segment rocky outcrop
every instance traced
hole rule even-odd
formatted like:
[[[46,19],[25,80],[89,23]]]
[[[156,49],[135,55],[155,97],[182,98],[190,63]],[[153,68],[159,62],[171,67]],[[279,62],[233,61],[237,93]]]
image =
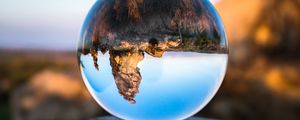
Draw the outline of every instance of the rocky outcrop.
[[[123,41],[121,45],[115,46],[109,51],[110,57],[110,63],[112,68],[112,72],[119,92],[129,103],[134,104],[135,102],[134,98],[137,94],[139,90],[139,86],[141,82],[142,78],[139,68],[137,67],[138,63],[144,59],[144,54],[145,52],[154,57],[161,57],[166,49],[178,46],[181,40],[160,41],[153,39],[152,39],[147,43],[132,44],[128,41]],[[94,60],[97,60],[96,55],[97,57],[97,52],[91,52],[92,56],[93,56]],[[96,69],[98,69],[98,65],[94,64]],[[97,63],[97,61],[94,61],[94,63]]]
[[[141,51],[114,51],[112,50],[108,53],[110,53],[110,63],[112,67],[112,71],[115,81],[116,84],[120,94],[127,100],[131,103],[135,103],[134,97],[135,97],[138,92],[139,86],[142,78],[140,72],[139,68],[137,67],[138,63],[144,59],[144,53]]]

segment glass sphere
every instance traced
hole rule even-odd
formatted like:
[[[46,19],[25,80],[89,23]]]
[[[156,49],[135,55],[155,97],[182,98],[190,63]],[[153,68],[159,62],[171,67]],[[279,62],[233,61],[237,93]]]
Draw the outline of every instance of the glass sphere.
[[[78,48],[78,60],[84,82],[94,99],[107,111],[113,115],[123,119],[183,119],[191,116],[203,108],[213,97],[222,83],[226,71],[228,54],[227,42],[223,24],[214,7],[206,0],[98,0],[89,13],[82,28],[81,36]]]

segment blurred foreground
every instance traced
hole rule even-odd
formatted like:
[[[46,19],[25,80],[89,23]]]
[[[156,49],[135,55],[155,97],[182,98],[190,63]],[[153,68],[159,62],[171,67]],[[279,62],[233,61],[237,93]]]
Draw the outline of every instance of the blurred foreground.
[[[102,114],[105,114],[91,97],[85,87],[81,79],[77,65],[76,57],[76,53],[66,52],[29,51],[2,50],[0,54],[1,60],[0,66],[1,68],[0,82],[1,88],[0,92],[1,98],[1,119],[7,119],[11,118],[19,120],[27,119],[31,120],[52,119],[88,119],[94,116],[98,116]]]
[[[221,88],[215,98],[201,111],[197,115],[204,117],[227,119],[239,119],[254,120],[258,119],[273,120],[280,120],[285,119],[292,120],[296,120],[300,118],[300,56],[300,4],[299,0],[267,0],[263,1],[259,0],[222,0],[216,6],[224,20],[228,35],[230,52],[230,60],[227,75]],[[87,119],[108,114],[100,108],[90,96],[81,80],[75,52],[55,52],[31,50],[13,50],[1,49],[0,54],[0,119],[17,119],[24,120],[28,119],[32,120],[47,119]]]

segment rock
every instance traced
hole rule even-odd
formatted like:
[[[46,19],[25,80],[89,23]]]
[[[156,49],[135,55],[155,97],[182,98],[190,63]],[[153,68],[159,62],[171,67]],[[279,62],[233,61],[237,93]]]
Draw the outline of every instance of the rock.
[[[142,78],[138,67],[137,68],[138,63],[144,59],[144,52],[145,52],[154,57],[162,57],[164,52],[168,49],[171,48],[176,47],[181,43],[181,39],[169,40],[163,40],[165,39],[158,40],[153,38],[149,40],[140,41],[130,40],[125,40],[117,41],[117,40],[111,44],[109,44],[110,64],[111,64],[114,78],[120,93],[129,103],[134,104],[135,102],[134,98],[138,92],[140,83]],[[90,48],[90,53],[93,59],[95,68],[99,71],[99,65],[97,64],[98,60],[98,52],[95,48]],[[103,47],[99,47],[100,50],[103,54]]]
[[[97,62],[98,60],[97,55],[98,57],[98,51],[95,49],[91,48],[90,51],[92,58],[93,56],[94,65],[97,70],[99,70],[99,66]]]
[[[129,103],[134,104],[135,102],[134,98],[138,92],[139,86],[142,78],[139,69],[137,65],[140,61],[144,59],[144,53],[141,51],[117,51],[111,50],[110,52],[109,50],[110,58],[110,63],[112,67],[112,72],[116,83],[119,90],[119,92],[124,98],[125,99],[129,101]]]

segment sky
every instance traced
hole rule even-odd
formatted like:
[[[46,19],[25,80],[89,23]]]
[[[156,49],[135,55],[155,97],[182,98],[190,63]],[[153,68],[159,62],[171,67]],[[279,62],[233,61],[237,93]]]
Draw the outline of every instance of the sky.
[[[89,10],[92,6],[97,0],[0,0],[0,48],[38,49],[63,50],[69,50],[76,49],[79,38],[80,29],[85,17]],[[213,2],[217,2],[220,0],[210,0]]]

